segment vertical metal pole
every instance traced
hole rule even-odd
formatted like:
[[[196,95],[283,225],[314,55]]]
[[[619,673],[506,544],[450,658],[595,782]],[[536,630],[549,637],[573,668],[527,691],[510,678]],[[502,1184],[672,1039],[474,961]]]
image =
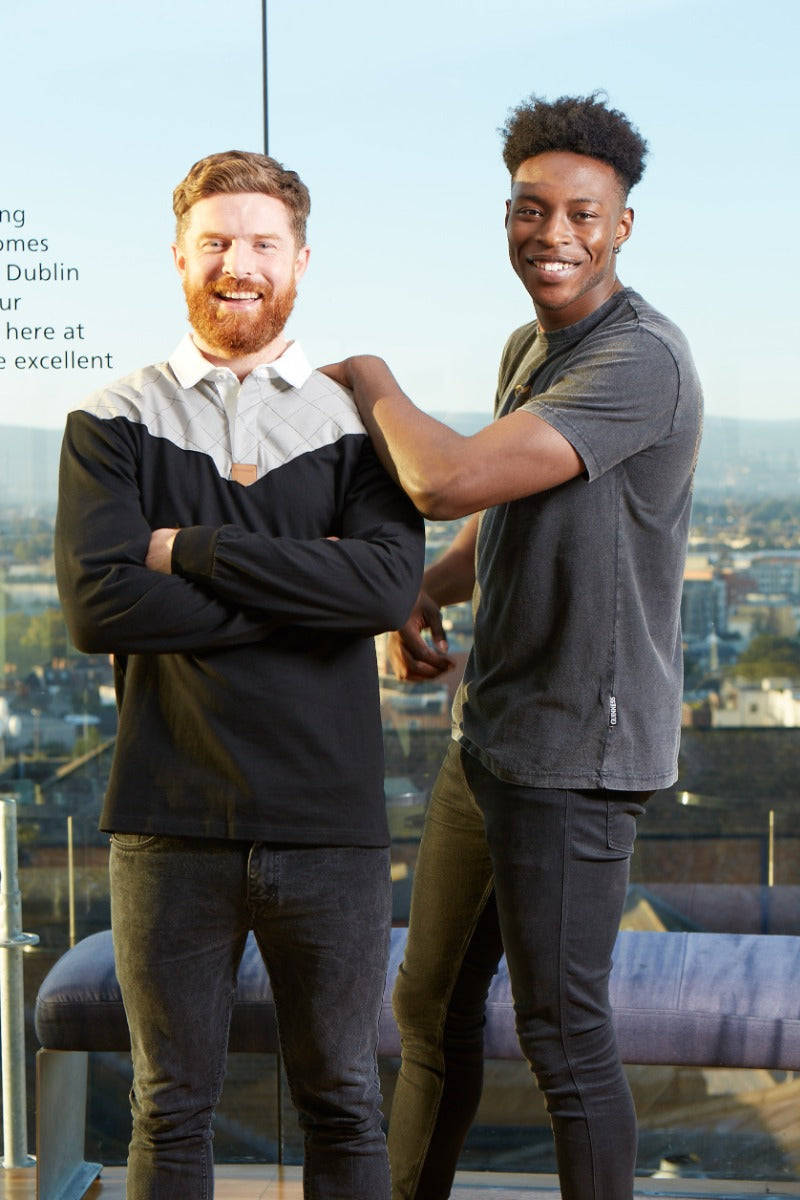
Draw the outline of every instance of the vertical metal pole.
[[[74,947],[76,939],[75,894],[74,861],[74,839],[73,816],[68,814],[67,821],[68,882],[69,928],[69,947]]]
[[[0,565],[0,686],[4,686],[5,682],[6,656],[6,575],[5,568]]]
[[[269,156],[269,124],[268,101],[268,41],[267,18],[267,0],[261,0],[262,34],[262,81],[263,103],[263,130],[264,154]]]
[[[15,798],[5,797],[0,800],[0,939],[0,1016],[2,1023],[2,1079],[3,1095],[4,1167],[21,1167],[33,1165],[35,1160],[27,1154],[27,1122],[24,1005],[22,961],[21,953],[25,946],[38,943],[38,936],[23,934],[21,930],[21,897],[18,885],[17,850],[17,807]]]
[[[285,1146],[284,1141],[282,1080],[283,1075],[281,1050],[279,1040],[276,1050],[276,1136],[278,1156],[278,1165],[282,1165],[284,1161]]]
[[[768,875],[767,882],[769,887],[774,887],[774,874],[775,822],[775,814],[773,809],[769,809],[769,813],[768,856]]]

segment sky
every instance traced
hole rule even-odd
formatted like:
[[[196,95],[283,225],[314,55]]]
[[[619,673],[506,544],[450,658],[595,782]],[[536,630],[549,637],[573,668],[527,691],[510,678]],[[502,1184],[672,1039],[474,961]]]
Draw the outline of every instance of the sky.
[[[709,415],[779,419],[800,419],[800,350],[794,296],[800,274],[800,239],[793,225],[800,170],[797,148],[796,50],[800,36],[800,4],[789,0],[616,0],[612,6],[581,0],[564,5],[522,0],[409,0],[397,7],[372,0],[267,0],[269,152],[300,173],[311,189],[310,264],[289,329],[316,365],[359,351],[383,354],[412,398],[427,411],[491,413],[500,351],[510,331],[533,318],[531,302],[509,266],[502,218],[509,185],[498,132],[509,110],[532,93],[552,98],[601,90],[635,122],[650,146],[647,171],[629,199],[636,212],[634,232],[618,260],[618,275],[685,329],[701,373]],[[264,150],[260,0],[72,0],[30,0],[0,7],[4,111],[0,179],[0,423],[58,429],[91,390],[139,366],[167,357],[186,328],[183,298],[171,254],[171,191],[197,157],[226,148]]]

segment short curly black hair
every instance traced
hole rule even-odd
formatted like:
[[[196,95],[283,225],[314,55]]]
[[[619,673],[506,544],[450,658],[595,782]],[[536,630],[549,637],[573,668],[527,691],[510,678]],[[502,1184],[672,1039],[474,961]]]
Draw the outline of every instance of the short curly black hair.
[[[608,107],[605,93],[597,91],[585,97],[564,96],[552,101],[533,95],[510,111],[507,121],[500,131],[504,139],[503,158],[513,178],[523,161],[547,151],[568,151],[598,159],[609,164],[616,172],[625,194],[642,178],[648,147],[645,140],[622,112]]]

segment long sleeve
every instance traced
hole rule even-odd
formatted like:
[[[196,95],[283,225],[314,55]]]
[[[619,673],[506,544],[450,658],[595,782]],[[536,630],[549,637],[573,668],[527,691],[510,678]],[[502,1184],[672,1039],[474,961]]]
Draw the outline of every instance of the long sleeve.
[[[143,566],[152,530],[143,512],[137,473],[136,428],[125,421],[102,421],[83,413],[72,413],[68,419],[61,455],[58,509],[55,534],[55,562],[58,587],[65,618],[75,645],[85,652],[133,653],[196,652],[261,640],[275,623],[245,612],[179,576],[159,574]]]
[[[217,529],[202,525],[180,530],[173,551],[173,570],[209,591],[221,602],[257,613],[266,620],[343,633],[373,634],[398,627],[405,621],[417,596],[424,559],[424,535],[421,517],[381,467],[369,443],[365,443],[330,538],[298,539],[253,532],[229,524]]]

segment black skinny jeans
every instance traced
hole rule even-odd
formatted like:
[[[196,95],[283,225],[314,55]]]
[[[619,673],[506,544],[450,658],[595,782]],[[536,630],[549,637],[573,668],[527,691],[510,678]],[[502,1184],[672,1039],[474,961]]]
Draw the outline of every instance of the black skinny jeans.
[[[403,1044],[403,1058],[390,1116],[389,1145],[395,1200],[447,1200],[462,1143],[476,1111],[482,1085],[484,1002],[504,945],[513,990],[519,1040],[546,1100],[554,1135],[563,1200],[631,1200],[638,1133],[634,1109],[616,1045],[608,996],[611,956],[626,895],[637,818],[649,793],[527,788],[501,782],[472,757],[453,744],[445,760],[431,800],[415,876],[407,950],[393,1001]]]

